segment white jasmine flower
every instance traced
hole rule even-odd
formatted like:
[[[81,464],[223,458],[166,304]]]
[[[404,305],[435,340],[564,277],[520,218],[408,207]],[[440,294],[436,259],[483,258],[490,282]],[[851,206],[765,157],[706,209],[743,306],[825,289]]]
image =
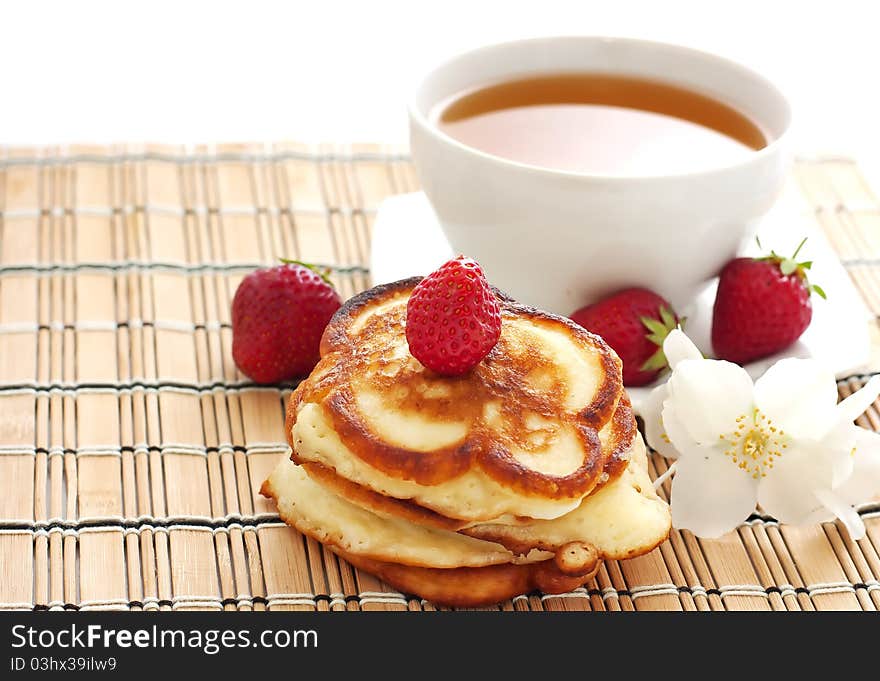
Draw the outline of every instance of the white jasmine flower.
[[[853,505],[867,500],[880,491],[880,435],[855,426],[853,422],[880,394],[880,377],[874,377],[861,390],[838,404],[835,377],[814,360],[786,359],[779,361],[754,383],[743,368],[725,361],[704,359],[681,331],[672,331],[663,347],[673,371],[665,385],[654,390],[643,408],[648,443],[662,454],[675,458],[671,503],[674,526],[689,529],[699,536],[717,537],[733,529],[752,513],[758,504],[781,522],[794,524],[812,522],[834,516],[841,518],[854,540],[864,536],[864,526]]]
[[[645,433],[647,442],[652,448],[663,456],[674,459],[678,458],[678,453],[665,431],[662,418],[663,403],[668,395],[668,383],[664,383],[653,389],[642,407],[642,414],[645,425]],[[666,357],[668,365],[673,371],[680,362],[687,359],[701,360],[704,356],[681,329],[673,329],[667,336],[663,344],[663,351]]]

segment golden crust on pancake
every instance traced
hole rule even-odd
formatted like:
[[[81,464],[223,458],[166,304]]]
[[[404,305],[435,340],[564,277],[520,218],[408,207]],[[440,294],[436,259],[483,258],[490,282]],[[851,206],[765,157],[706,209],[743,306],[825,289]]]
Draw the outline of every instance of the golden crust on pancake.
[[[555,554],[533,550],[527,557],[518,557],[500,545],[449,532],[433,530],[399,519],[381,518],[335,495],[309,479],[301,467],[283,459],[261,487],[260,493],[277,501],[280,516],[286,523],[319,541],[357,567],[372,573],[405,593],[412,593],[437,603],[462,607],[471,607],[493,603],[538,589],[547,593],[562,593],[576,588],[594,576],[601,563],[599,552],[589,544],[574,542],[562,548]]]
[[[570,576],[561,571],[554,560],[523,565],[505,564],[474,568],[439,569],[435,568],[422,568],[372,560],[331,547],[333,551],[355,566],[373,574],[405,594],[415,594],[434,603],[454,607],[479,607],[496,603],[537,590],[549,594],[559,594],[569,592],[581,586],[594,577],[602,562],[596,562],[589,572],[578,576]]]
[[[459,531],[473,525],[475,521],[452,518],[420,505],[414,500],[383,495],[363,485],[358,484],[338,474],[331,468],[320,463],[302,462],[302,466],[311,477],[324,487],[358,505],[382,516],[395,516],[430,527],[451,531]],[[600,439],[608,454],[605,465],[605,474],[591,494],[618,478],[629,462],[637,431],[634,417],[628,396],[624,394],[612,419],[600,433]],[[508,524],[526,524],[534,522],[533,518],[522,516],[512,516],[505,519]]]
[[[596,487],[591,493],[593,493],[609,482],[619,477],[630,462],[632,449],[640,438],[634,412],[628,394],[624,392],[610,421],[599,433],[603,448],[607,452],[603,472]]]
[[[404,332],[406,301],[418,277],[369,290],[346,303],[329,323],[321,343],[322,359],[310,377],[292,394],[287,411],[287,430],[296,463],[315,462],[335,469],[337,474],[386,496],[410,499],[431,510],[461,520],[490,520],[506,513],[547,518],[562,515],[623,466],[607,466],[614,451],[603,446],[600,435],[614,415],[623,392],[619,360],[604,341],[568,320],[519,304],[497,292],[502,313],[502,332],[498,344],[475,369],[463,377],[442,377],[424,368],[408,351]],[[331,431],[344,446],[344,452],[332,451],[322,440]],[[482,499],[490,499],[489,509],[479,508]],[[314,433],[299,422],[307,419]]]
[[[372,497],[375,493],[336,477],[328,469],[312,464],[299,466],[288,460],[281,461],[261,489],[262,494],[275,498],[282,520],[322,542],[368,559],[424,567],[479,567],[492,564],[537,562],[555,557],[558,568],[567,574],[579,575],[602,558],[628,558],[648,552],[667,537],[671,522],[669,508],[656,494],[647,473],[646,454],[642,439],[638,436],[629,464],[620,476],[583,500],[577,508],[561,518],[528,522],[479,524],[453,531],[451,527],[437,527],[443,518],[431,518],[433,525],[423,523],[425,510],[413,506],[405,516],[399,507],[384,506]]]
[[[514,553],[523,554],[538,550],[542,550],[558,553],[574,542],[594,546],[602,559],[626,559],[647,553],[665,540],[671,527],[671,514],[668,506],[656,493],[648,473],[646,448],[640,435],[634,445],[630,461],[620,476],[583,500],[578,508],[559,518],[548,520],[534,520],[528,523],[485,523],[462,529],[463,534],[503,545]]]
[[[487,523],[463,523],[423,508],[412,502],[385,497],[336,475],[332,470],[317,464],[304,464],[303,468],[311,478],[327,490],[384,519],[398,519],[449,532],[455,532],[504,546],[515,555],[527,555],[534,551],[545,551],[559,555],[566,546],[577,544],[591,547],[601,559],[624,559],[647,553],[667,538],[671,523],[669,506],[658,497],[648,474],[645,445],[639,435],[629,453],[629,462],[620,475],[584,499],[577,508],[558,518],[547,520],[513,517]]]
[[[398,563],[418,567],[454,568],[459,567],[480,567],[493,564],[534,562],[554,557],[552,553],[539,551],[520,556],[498,544],[447,531],[427,527],[399,518],[383,518],[329,491],[310,478],[302,468],[285,459],[281,461],[261,488],[262,495],[275,499],[281,520],[324,544],[367,559]]]

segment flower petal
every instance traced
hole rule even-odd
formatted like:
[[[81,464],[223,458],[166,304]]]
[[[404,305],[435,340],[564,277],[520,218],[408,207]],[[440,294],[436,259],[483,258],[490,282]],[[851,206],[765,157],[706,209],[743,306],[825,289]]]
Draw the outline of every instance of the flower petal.
[[[834,489],[835,493],[848,503],[858,505],[872,500],[880,495],[880,434],[852,425],[852,440],[855,451],[851,457],[852,463],[852,473],[843,483]]]
[[[673,449],[676,451],[676,457],[680,456],[682,452],[690,450],[700,446],[698,442],[693,438],[685,427],[678,415],[675,404],[667,397],[663,404],[661,415],[664,429]]]
[[[819,524],[827,522],[831,522],[835,519],[836,515],[825,506],[823,505],[818,507],[815,511],[805,518],[801,525],[806,526]]]
[[[667,433],[663,421],[663,403],[668,394],[668,387],[664,384],[653,389],[643,403],[641,411],[645,426],[645,435],[648,445],[663,456],[669,458],[678,458],[678,453]]]
[[[873,377],[860,389],[839,403],[836,407],[836,415],[840,421],[850,423],[863,414],[880,395],[880,375]]]
[[[837,401],[837,389],[834,375],[822,364],[813,360],[789,358],[776,362],[756,382],[754,388],[754,403],[763,414],[792,436],[819,439],[836,423],[835,408]]]
[[[852,540],[858,540],[863,538],[866,534],[866,529],[864,523],[859,515],[853,507],[832,491],[831,490],[815,490],[815,495],[824,506],[843,522]]]
[[[703,359],[703,355],[697,347],[684,332],[679,329],[673,329],[667,336],[663,344],[663,350],[670,368],[675,369],[678,363],[686,359]]]
[[[696,535],[709,538],[718,537],[737,527],[755,510],[758,485],[753,477],[740,469],[715,448],[701,447],[683,452],[676,464],[676,471],[671,490],[671,506],[673,525],[677,528],[689,529]]]
[[[719,436],[731,433],[737,426],[736,420],[739,416],[751,414],[753,407],[752,380],[742,367],[725,361],[709,360],[682,360],[676,367],[667,383],[670,392],[664,406],[671,406],[692,439],[701,445],[713,445],[718,442]],[[664,409],[664,423],[673,442],[681,452],[683,448],[670,432]]]
[[[836,489],[852,477],[854,468],[854,458],[852,455],[852,449],[855,438],[847,438],[845,442],[832,445],[827,439],[823,443],[824,448],[825,447],[832,466],[832,477],[831,488]]]
[[[758,501],[765,511],[783,523],[796,524],[804,523],[822,504],[815,494],[816,490],[831,491],[834,483],[835,461],[834,453],[821,443],[810,441],[797,441],[792,443],[782,456],[774,461],[773,468],[766,470],[766,477],[761,478],[758,495]]]
[[[862,437],[863,432],[872,436],[873,433],[862,428],[856,426],[851,422],[844,421],[837,424],[822,438],[819,444],[831,457],[833,468],[833,476],[832,489],[836,489],[852,477],[854,459],[852,455]],[[871,448],[863,440],[863,449],[866,447]]]

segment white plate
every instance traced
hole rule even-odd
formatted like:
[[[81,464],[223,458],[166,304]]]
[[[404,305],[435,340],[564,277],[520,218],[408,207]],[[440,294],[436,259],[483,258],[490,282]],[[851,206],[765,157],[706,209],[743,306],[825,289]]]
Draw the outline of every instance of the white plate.
[[[756,379],[774,362],[784,357],[811,357],[824,362],[839,378],[851,375],[863,369],[870,357],[868,324],[871,317],[855,287],[806,205],[799,205],[788,193],[764,220],[758,231],[764,246],[782,254],[791,254],[804,236],[809,239],[798,258],[814,260],[810,276],[812,281],[821,285],[828,295],[828,301],[813,295],[814,314],[811,325],[796,344],[777,355],[748,364],[745,368]],[[371,273],[374,284],[386,283],[411,276],[427,274],[452,257],[453,253],[424,194],[420,192],[391,197],[381,204],[375,223],[371,257]],[[689,309],[678,311],[688,317],[686,332],[707,356],[711,356],[710,327],[716,282],[712,282]],[[649,388],[628,388],[637,412]],[[752,256],[760,251],[753,243],[745,253]]]

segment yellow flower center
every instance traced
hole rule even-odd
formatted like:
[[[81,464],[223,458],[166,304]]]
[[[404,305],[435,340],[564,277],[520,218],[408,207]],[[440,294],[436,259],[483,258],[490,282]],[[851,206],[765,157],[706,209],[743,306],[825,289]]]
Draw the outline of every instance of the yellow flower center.
[[[750,416],[744,414],[737,417],[735,429],[731,433],[719,435],[719,439],[727,446],[723,454],[730,458],[733,463],[756,479],[767,476],[767,470],[772,469],[775,460],[781,457],[788,446],[788,439],[784,431],[774,426],[772,420],[755,408]]]

